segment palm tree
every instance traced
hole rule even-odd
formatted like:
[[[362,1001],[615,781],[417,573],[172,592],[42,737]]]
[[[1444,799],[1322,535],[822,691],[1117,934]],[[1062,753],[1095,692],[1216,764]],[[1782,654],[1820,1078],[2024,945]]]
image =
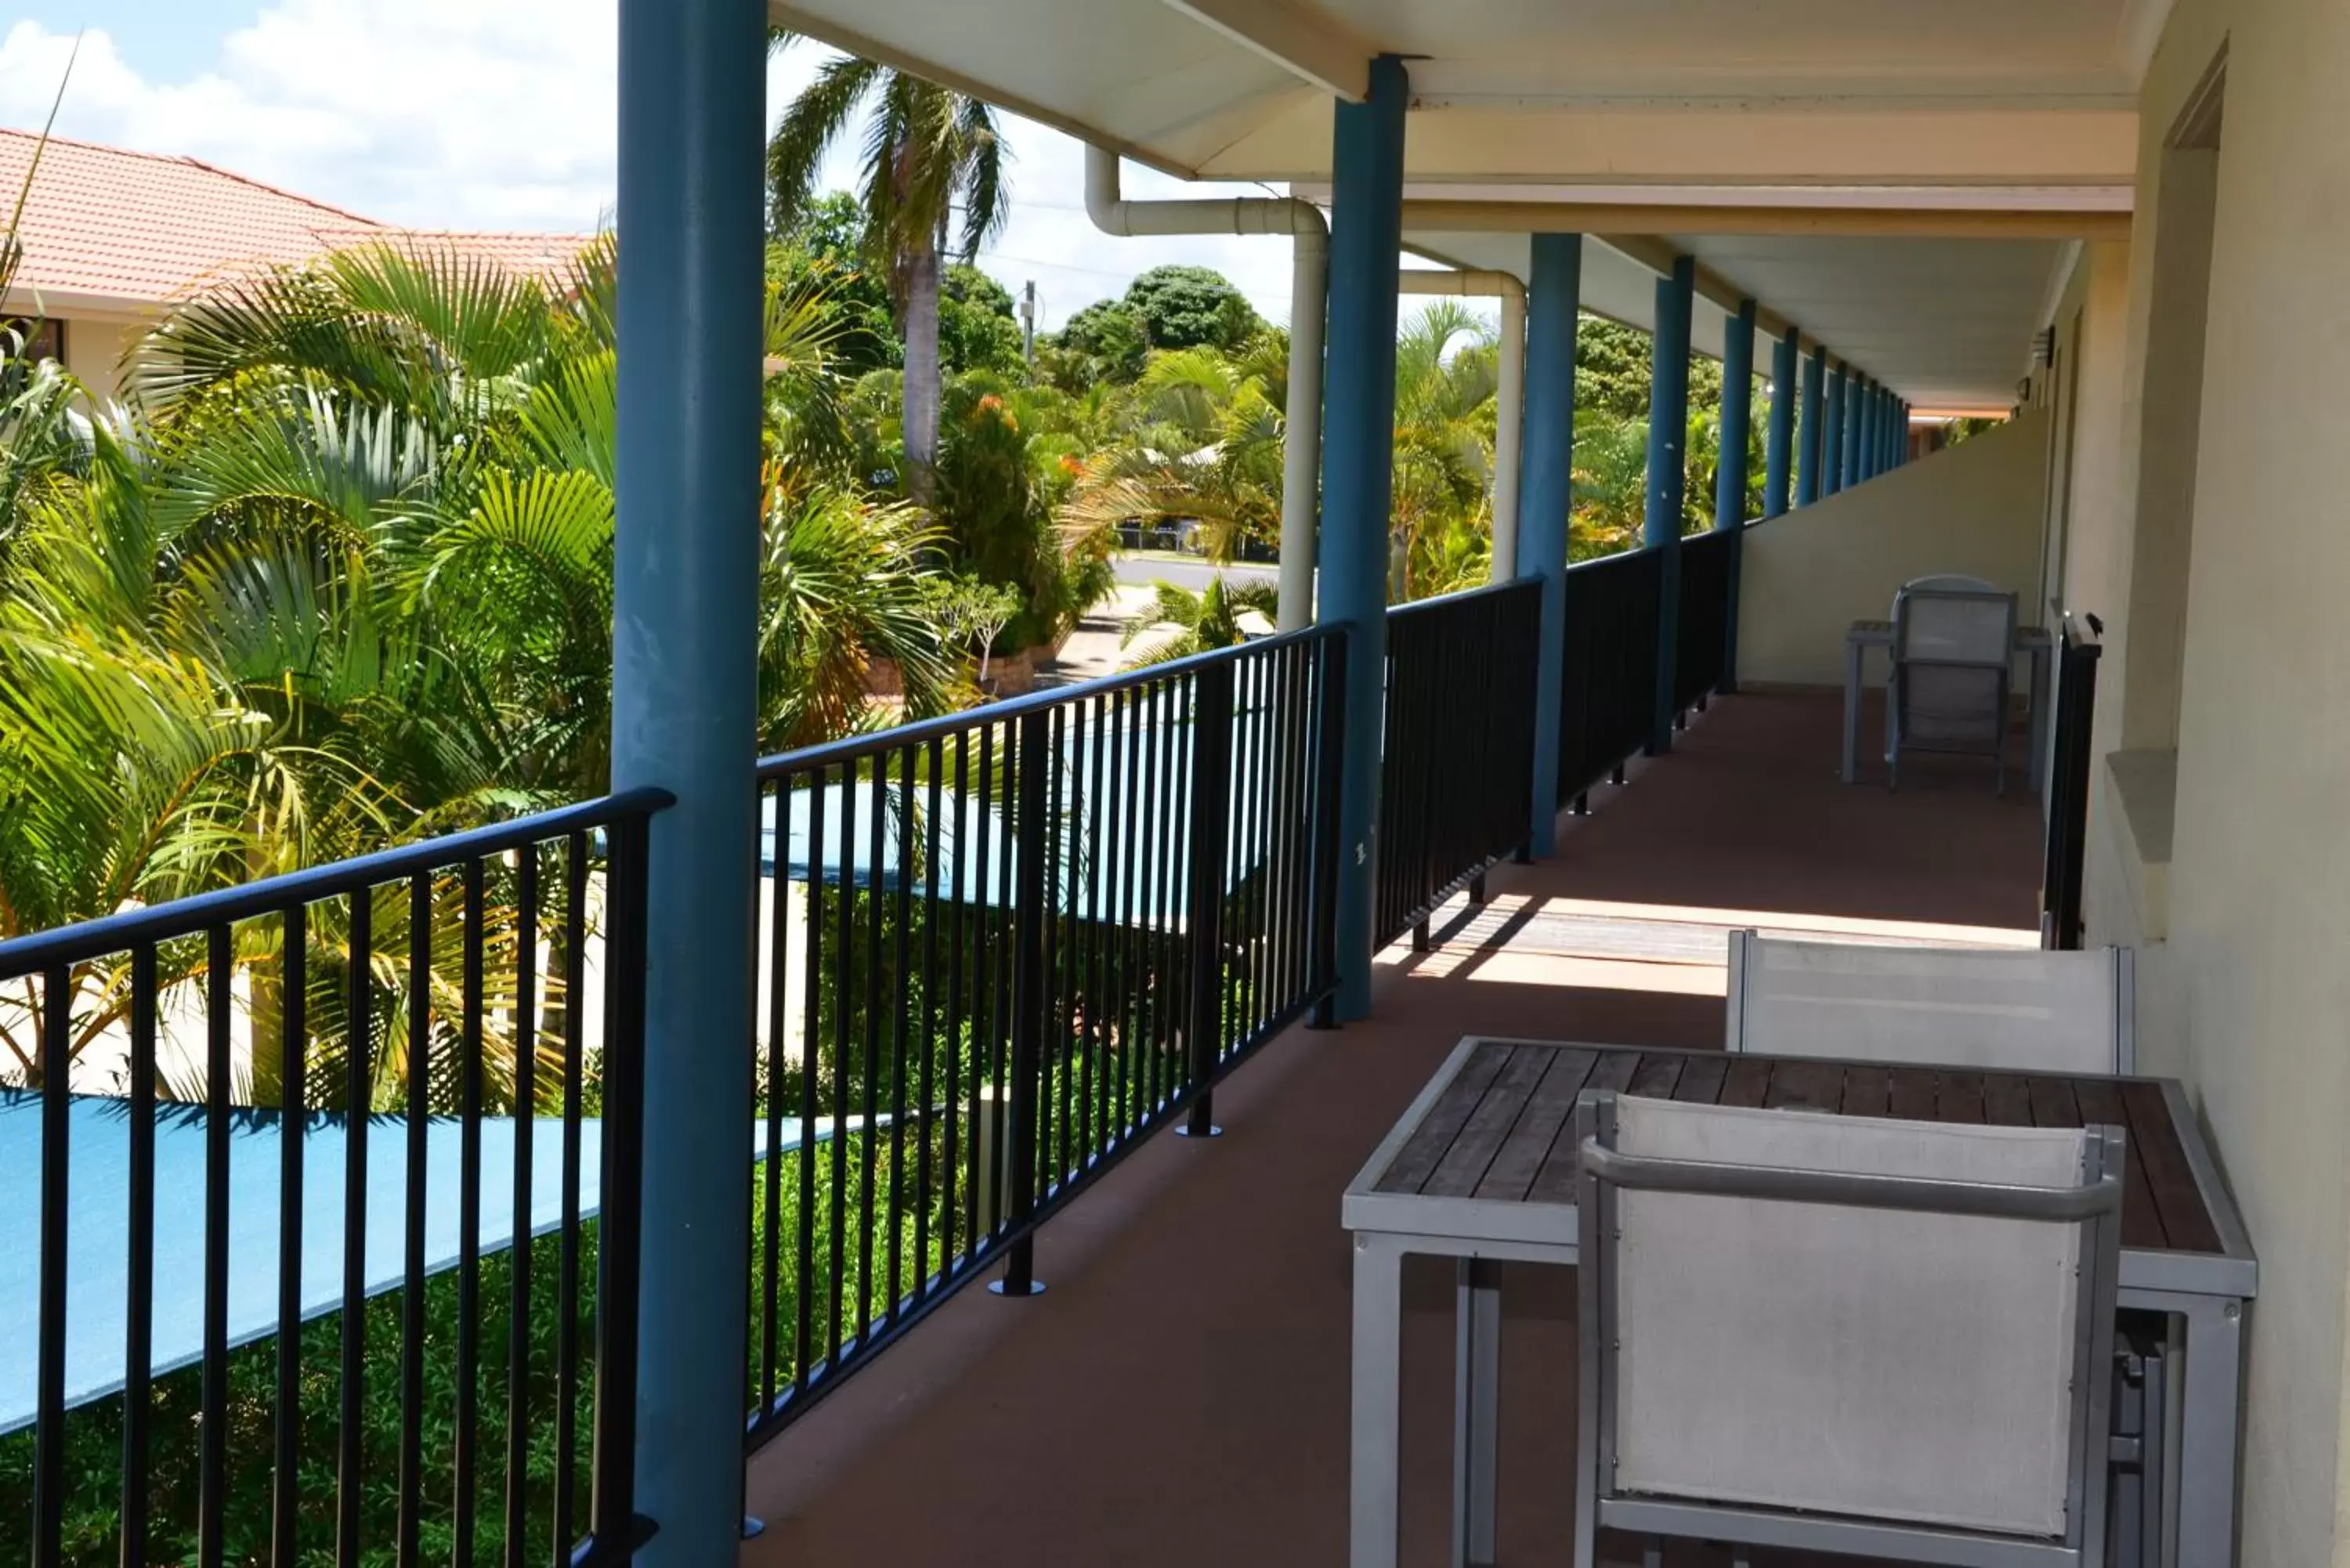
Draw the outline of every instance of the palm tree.
[[[1483,321],[1456,301],[1439,300],[1406,325],[1398,338],[1393,479],[1391,596],[1399,603],[1449,592],[1482,578],[1490,560],[1494,400],[1498,385],[1498,350]]]
[[[1261,623],[1261,632],[1270,632],[1277,606],[1277,586],[1263,580],[1232,583],[1219,575],[1197,594],[1162,580],[1155,584],[1151,605],[1128,621],[1120,646],[1130,650],[1126,668],[1135,669],[1241,644],[1251,635],[1250,618]]]
[[[374,247],[224,285],[175,309],[145,346],[131,410],[77,426],[86,454],[19,488],[17,532],[0,578],[0,937],[57,925],[602,792],[609,762],[615,384],[610,246],[596,245],[553,287],[448,253]],[[899,665],[909,710],[927,713],[946,701],[924,531],[910,508],[872,508],[837,487],[827,456],[844,446],[822,302],[782,291],[769,308],[767,471],[763,595],[761,728],[744,749],[832,738],[872,721],[864,677],[878,659]],[[255,1042],[245,1091],[265,1105],[276,1093],[277,937],[240,927],[237,954]],[[337,981],[353,958],[325,915],[311,929],[312,1017],[328,1043]],[[38,1076],[26,995],[0,995],[0,1076]],[[74,1008],[77,1046],[112,1026],[126,998],[119,977],[93,969]],[[375,932],[390,952],[400,914],[386,909]],[[493,1038],[492,1087],[506,1075]],[[441,996],[447,976],[414,977]],[[405,1071],[388,1041],[386,1073]]]
[[[953,256],[969,263],[1009,217],[1009,192],[1003,178],[1005,156],[994,109],[984,102],[870,61],[845,56],[828,60],[785,112],[768,146],[768,180],[774,223],[787,228],[808,211],[824,155],[870,107],[862,130],[864,163],[858,197],[864,217],[864,248],[876,265],[886,269],[906,348],[902,424],[908,492],[920,504],[930,504],[941,402],[937,312],[942,260],[953,234]],[[779,28],[771,32],[771,49],[787,47],[796,36]]]

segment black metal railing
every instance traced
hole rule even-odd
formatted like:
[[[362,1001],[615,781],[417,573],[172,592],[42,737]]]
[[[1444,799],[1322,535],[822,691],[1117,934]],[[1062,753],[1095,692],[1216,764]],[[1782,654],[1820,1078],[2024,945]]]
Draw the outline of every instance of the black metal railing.
[[[1330,992],[1344,632],[1325,627],[775,758],[759,764],[763,847],[758,1072],[767,1157],[754,1173],[746,1437],[754,1447],[783,1428],[958,1287],[999,1261],[1007,1293],[1032,1290],[1031,1232],[1148,1133],[1184,1115],[1192,1132],[1210,1131],[1210,1087],[1226,1068]]]
[[[1542,585],[1535,577],[1399,607],[1388,612],[1384,723],[1374,935],[1383,944],[1420,925],[1442,902],[1526,842],[1529,827],[1528,792],[1534,740],[1529,678],[1539,639]]]
[[[1701,706],[1709,694],[1721,687],[1727,670],[1731,569],[1738,540],[1732,534],[1711,531],[1684,538],[1680,543],[1679,605],[1677,621],[1673,696],[1677,711]]]
[[[2064,612],[2059,628],[2054,739],[2049,764],[2043,899],[2043,945],[2060,949],[2078,949],[2084,944],[2083,896],[2085,855],[2091,793],[2095,785],[2094,716],[2102,627],[2096,617]]]
[[[1579,799],[1647,744],[1654,708],[1662,576],[1660,552],[1643,549],[1591,560],[1569,567],[1565,575],[1564,651],[1556,804],[1562,807]]]
[[[633,1479],[648,821],[671,797],[642,791],[17,940],[0,947],[0,1030],[35,1044],[20,1087],[0,1091],[0,1114],[38,1120],[37,1335],[30,1428],[0,1438],[0,1480],[29,1475],[29,1506],[0,1508],[0,1549],[39,1568],[71,1563],[377,1562],[620,1563],[650,1526],[635,1516]]]

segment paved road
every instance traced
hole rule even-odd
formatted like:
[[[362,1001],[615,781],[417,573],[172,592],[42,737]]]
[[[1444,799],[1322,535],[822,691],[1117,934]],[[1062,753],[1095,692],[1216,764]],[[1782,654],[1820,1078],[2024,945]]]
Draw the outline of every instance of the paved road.
[[[1145,587],[1162,580],[1193,591],[1203,589],[1211,579],[1221,575],[1235,580],[1256,579],[1271,582],[1278,580],[1278,567],[1271,564],[1236,563],[1222,567],[1199,557],[1155,552],[1123,552],[1115,557],[1115,569],[1118,582]]]

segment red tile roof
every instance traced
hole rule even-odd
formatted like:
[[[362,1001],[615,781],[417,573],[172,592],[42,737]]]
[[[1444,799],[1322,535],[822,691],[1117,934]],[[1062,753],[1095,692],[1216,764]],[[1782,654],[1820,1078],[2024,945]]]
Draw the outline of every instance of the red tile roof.
[[[588,241],[587,236],[515,234],[428,233],[404,230],[190,159],[139,152],[52,136],[41,150],[18,231],[24,252],[16,289],[95,296],[134,304],[158,303],[184,295],[191,285],[208,276],[303,261],[322,253],[374,241],[415,242],[483,255],[538,276],[562,269]],[[0,231],[24,186],[40,138],[30,132],[0,129]]]

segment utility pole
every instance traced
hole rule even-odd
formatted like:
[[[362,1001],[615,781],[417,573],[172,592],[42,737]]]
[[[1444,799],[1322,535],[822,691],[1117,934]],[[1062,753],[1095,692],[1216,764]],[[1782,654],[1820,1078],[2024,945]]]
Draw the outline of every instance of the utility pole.
[[[1022,322],[1024,359],[1032,370],[1034,367],[1036,305],[1035,285],[1033,279],[1025,282],[1020,307]]]

